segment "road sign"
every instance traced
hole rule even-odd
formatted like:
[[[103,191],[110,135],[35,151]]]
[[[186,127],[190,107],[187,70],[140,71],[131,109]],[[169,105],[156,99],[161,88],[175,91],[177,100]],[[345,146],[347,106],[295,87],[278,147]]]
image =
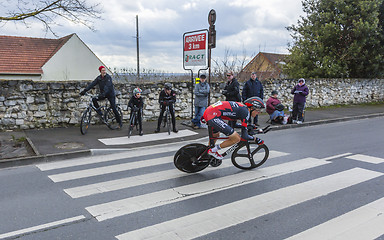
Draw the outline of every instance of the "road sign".
[[[183,52],[184,52],[183,59],[183,65],[185,70],[191,70],[195,67],[199,67],[201,69],[208,67],[208,30],[199,30],[191,32],[184,33],[183,38],[184,43]]]

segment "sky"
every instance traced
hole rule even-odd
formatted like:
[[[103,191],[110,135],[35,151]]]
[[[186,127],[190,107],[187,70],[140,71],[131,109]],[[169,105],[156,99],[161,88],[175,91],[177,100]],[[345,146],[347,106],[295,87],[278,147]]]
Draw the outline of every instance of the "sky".
[[[136,49],[136,15],[138,15],[139,23],[140,68],[177,73],[187,72],[183,69],[183,33],[192,31],[209,28],[208,15],[211,9],[216,10],[216,48],[212,49],[212,58],[220,62],[226,56],[225,51],[230,52],[230,56],[246,57],[248,61],[259,52],[282,53],[288,53],[288,43],[292,41],[290,34],[285,27],[296,24],[303,14],[301,0],[208,0],[192,0],[188,1],[180,0],[137,0],[133,1],[111,0],[104,1],[96,0],[86,0],[89,4],[100,3],[102,19],[93,20],[96,31],[92,31],[84,26],[68,22],[62,19],[57,20],[59,25],[53,26],[53,30],[60,38],[75,32],[89,48],[110,68],[136,68],[137,64]],[[44,26],[36,20],[30,19],[27,24],[11,22],[0,24],[0,35],[20,36],[46,38],[56,38],[52,33],[44,31]],[[5,15],[5,11],[16,1],[12,0],[5,0],[1,7],[0,16]]]

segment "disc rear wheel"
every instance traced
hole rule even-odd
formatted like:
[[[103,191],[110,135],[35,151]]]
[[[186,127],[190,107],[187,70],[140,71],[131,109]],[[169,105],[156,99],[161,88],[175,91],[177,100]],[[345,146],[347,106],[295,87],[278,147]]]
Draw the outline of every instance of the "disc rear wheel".
[[[187,173],[193,173],[198,172],[204,169],[209,166],[210,160],[211,157],[205,153],[207,149],[207,145],[196,143],[192,143],[194,144],[190,144],[183,147],[177,151],[174,157],[174,165],[180,170]]]

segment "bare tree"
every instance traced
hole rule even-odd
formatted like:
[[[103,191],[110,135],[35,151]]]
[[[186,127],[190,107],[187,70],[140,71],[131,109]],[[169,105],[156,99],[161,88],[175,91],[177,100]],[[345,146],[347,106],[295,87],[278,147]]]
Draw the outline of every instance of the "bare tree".
[[[236,77],[238,75],[249,61],[249,60],[253,58],[254,54],[250,57],[247,57],[247,52],[243,45],[242,57],[238,57],[238,55],[230,50],[229,48],[225,48],[225,50],[223,58],[212,59],[213,63],[214,63],[213,70],[213,74],[216,78],[217,80],[221,80],[226,79],[226,73],[229,71],[233,71]]]
[[[0,6],[8,10],[5,16],[0,16],[0,22],[20,21],[27,25],[29,19],[36,19],[42,23],[47,31],[49,31],[53,34],[56,35],[52,29],[52,25],[57,25],[55,19],[62,18],[77,24],[82,24],[94,31],[92,19],[100,18],[101,12],[98,4],[88,5],[86,0],[29,0],[31,1],[23,0],[8,0],[8,6]]]

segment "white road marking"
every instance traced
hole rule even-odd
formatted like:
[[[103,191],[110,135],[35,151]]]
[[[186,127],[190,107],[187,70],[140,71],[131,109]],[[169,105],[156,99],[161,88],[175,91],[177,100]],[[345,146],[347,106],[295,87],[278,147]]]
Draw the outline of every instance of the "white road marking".
[[[336,155],[325,158],[322,158],[322,160],[327,161],[329,161],[333,159],[337,159],[340,158],[345,157],[352,154],[353,153],[344,153],[342,154]]]
[[[289,240],[308,240],[306,239],[317,240],[329,239],[336,240],[348,240],[352,239],[356,240],[359,239],[363,240],[372,239],[376,239],[384,234],[384,198],[380,199],[344,214],[312,228],[286,239]]]
[[[193,214],[139,229],[116,236],[119,240],[130,239],[128,240],[139,239],[192,239],[206,235],[256,218],[306,201],[311,200],[354,185],[384,175],[381,173],[358,168],[349,170],[280,189],[213,208]]]
[[[72,160],[68,160],[49,163],[45,163],[36,165],[41,171],[46,171],[51,170],[71,167],[106,162],[111,162],[119,160],[126,158],[130,158],[138,155],[142,157],[150,155],[155,154],[170,152],[175,152],[181,148],[181,143],[177,145],[163,146],[160,148],[154,148],[152,147],[144,149],[137,149],[137,150],[121,152],[112,154],[104,155],[100,155],[82,158],[77,158]]]
[[[54,182],[60,182],[90,177],[119,172],[135,169],[158,165],[168,163],[173,163],[173,156],[169,156],[165,157],[140,161],[127,163],[113,165],[89,169],[70,172],[51,175],[47,176]]]
[[[168,204],[188,199],[197,197],[226,189],[237,187],[241,185],[255,182],[267,179],[268,178],[275,177],[327,164],[330,163],[319,159],[308,158],[286,163],[258,169],[254,171],[243,171],[237,174],[222,177],[187,185],[134,197],[124,199],[97,205],[88,207],[85,209],[99,221],[101,221],[143,210]]]
[[[186,173],[181,172],[176,169],[169,170],[152,173],[120,179],[103,182],[70,188],[64,190],[67,194],[73,198],[78,198],[96,194],[108,192],[127,188],[157,182],[181,177],[186,176]],[[271,151],[269,159],[275,158],[288,155],[287,153],[279,152],[275,151]],[[220,167],[221,170],[224,167],[233,167],[231,161],[228,159],[225,159]],[[212,171],[218,168],[208,168],[203,171],[205,172]]]
[[[381,158],[375,157],[359,154],[355,154],[346,158],[359,161],[367,162],[368,163],[379,164],[384,162],[384,158]]]
[[[164,132],[153,134],[147,134],[144,136],[131,136],[129,139],[126,135],[125,137],[109,138],[99,139],[99,141],[106,145],[123,145],[136,143],[141,142],[147,142],[151,141],[164,140],[177,138],[191,136],[198,134],[199,133],[186,129],[185,130],[181,130],[177,133],[173,133],[172,131],[170,135],[169,136],[168,132]]]
[[[41,231],[41,230],[69,223],[78,221],[86,218],[82,215],[71,218],[69,218],[53,222],[45,224],[32,227],[24,229],[11,232],[2,234],[0,234],[0,239],[2,239],[10,237],[14,237],[18,235],[26,234],[32,232]]]

